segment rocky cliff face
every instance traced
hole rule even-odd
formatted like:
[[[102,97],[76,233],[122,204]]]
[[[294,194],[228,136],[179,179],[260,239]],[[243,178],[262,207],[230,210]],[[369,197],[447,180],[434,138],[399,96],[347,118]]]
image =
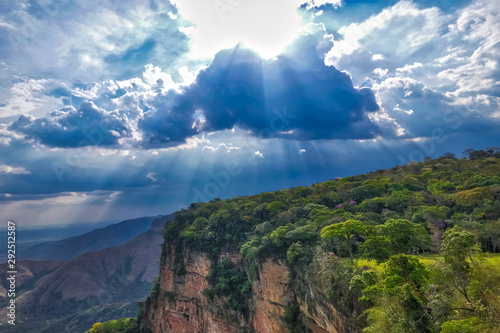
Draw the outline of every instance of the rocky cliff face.
[[[303,321],[310,332],[319,333],[336,333],[361,332],[353,321],[339,313],[332,305],[327,302],[325,297],[309,285],[308,302],[296,298],[290,287],[288,268],[282,260],[269,258],[262,263],[258,269],[258,278],[252,283],[253,295],[248,301],[250,312],[247,316],[225,309],[223,298],[209,301],[202,291],[210,286],[206,278],[209,274],[212,262],[206,253],[186,250],[179,254],[180,249],[166,244],[160,268],[159,283],[159,292],[147,300],[141,327],[142,333],[191,333],[238,333],[242,332],[261,333],[285,333],[290,332],[284,319],[285,305],[293,301],[298,304],[304,317]],[[229,258],[232,262],[241,267],[241,255],[234,251],[228,251],[220,255],[220,260],[224,257]],[[180,273],[179,267],[184,267]]]

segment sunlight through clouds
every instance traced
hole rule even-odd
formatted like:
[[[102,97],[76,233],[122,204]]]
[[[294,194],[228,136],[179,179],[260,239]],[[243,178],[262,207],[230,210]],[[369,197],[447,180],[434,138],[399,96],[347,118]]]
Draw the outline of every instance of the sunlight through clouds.
[[[295,38],[301,28],[301,18],[297,12],[297,8],[301,1],[295,0],[278,0],[274,1],[260,0],[242,0],[226,2],[217,0],[213,1],[181,0],[176,0],[172,3],[177,7],[181,16],[188,24],[192,23],[193,27],[188,30],[183,29],[192,39],[191,57],[196,58],[212,57],[216,53],[222,49],[232,47],[240,42],[259,53],[263,58],[270,58],[278,55],[283,48]]]

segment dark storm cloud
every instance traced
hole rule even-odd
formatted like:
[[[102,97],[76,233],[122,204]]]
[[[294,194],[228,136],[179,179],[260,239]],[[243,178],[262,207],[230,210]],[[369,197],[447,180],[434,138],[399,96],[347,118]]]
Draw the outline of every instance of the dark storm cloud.
[[[179,145],[195,135],[239,127],[254,136],[302,140],[335,139],[368,139],[380,134],[380,129],[368,119],[368,114],[380,110],[371,88],[354,88],[349,74],[324,65],[323,56],[331,46],[331,41],[323,37],[324,33],[301,36],[279,57],[268,60],[262,59],[258,54],[240,45],[218,53],[208,67],[199,73],[194,83],[180,91],[171,90],[167,92],[156,91],[147,100],[144,115],[139,117],[138,130],[143,132],[143,147]],[[52,147],[74,147],[92,145],[112,146],[122,143],[119,139],[132,137],[132,125],[123,111],[107,111],[88,101],[83,101],[78,110],[71,106],[51,113],[48,117],[35,118],[23,115],[10,125],[9,129],[23,134],[28,138]]]
[[[379,110],[373,93],[369,88],[355,89],[349,75],[334,68],[325,66],[323,62],[322,45],[315,36],[310,35],[299,38],[283,55],[271,60],[264,60],[255,53],[241,46],[219,52],[214,58],[208,68],[199,73],[195,82],[181,93],[171,92],[156,99],[151,103],[152,109],[139,124],[150,144],[172,144],[183,142],[189,137],[199,133],[230,129],[236,126],[249,131],[254,135],[259,136],[267,135],[271,132],[274,137],[301,140],[328,139],[362,139],[373,138],[380,130],[368,120],[367,114]]]
[[[127,119],[124,115],[114,111],[110,112],[98,107],[93,103],[89,101],[84,101],[80,106],[78,110],[71,106],[50,113],[48,117],[37,118],[22,115],[8,127],[9,129],[23,134],[28,138],[36,140],[45,145],[56,147],[79,147],[93,145],[109,146],[118,144],[118,139],[130,136],[131,130]]]

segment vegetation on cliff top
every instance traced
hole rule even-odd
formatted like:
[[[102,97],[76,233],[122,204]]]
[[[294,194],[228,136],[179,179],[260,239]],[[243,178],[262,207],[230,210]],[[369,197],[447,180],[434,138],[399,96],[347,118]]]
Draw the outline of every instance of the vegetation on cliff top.
[[[304,292],[299,281],[304,278],[322,289],[332,303],[349,316],[357,315],[359,324],[369,332],[385,331],[392,332],[462,332],[473,326],[478,330],[491,330],[500,317],[500,298],[499,269],[487,264],[482,253],[500,251],[500,153],[498,149],[486,149],[481,151],[468,150],[460,160],[452,154],[366,174],[332,180],[306,187],[300,187],[244,197],[193,204],[188,209],[177,212],[173,221],[167,224],[164,231],[165,242],[178,244],[183,247],[210,253],[215,263],[221,250],[235,247],[243,256],[247,275],[251,279],[261,261],[268,257],[280,257],[287,260],[297,296]],[[219,295],[237,300],[248,291],[249,284],[240,278],[232,287],[231,277],[219,274],[221,263],[215,264],[216,271],[212,272],[212,289],[205,292],[211,297]],[[364,258],[376,260],[382,267],[377,270],[350,264],[338,258]],[[441,258],[431,265],[423,265],[414,254],[439,253]],[[222,264],[226,271],[235,269],[234,276],[241,277],[236,268]]]
[[[130,318],[125,318],[118,320],[111,320],[107,322],[101,323],[95,323],[91,329],[84,333],[134,333],[139,332],[139,325],[136,319]]]

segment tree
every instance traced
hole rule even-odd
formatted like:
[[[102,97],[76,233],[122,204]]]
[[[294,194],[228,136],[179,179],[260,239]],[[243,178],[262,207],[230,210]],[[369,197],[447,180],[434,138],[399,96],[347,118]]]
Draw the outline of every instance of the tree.
[[[489,165],[485,167],[482,171],[485,175],[493,177],[494,176],[500,176],[500,163],[496,163],[498,164]]]
[[[482,152],[471,148],[464,150],[462,154],[463,154],[463,156],[469,159],[473,160],[478,158],[482,156]]]
[[[416,178],[418,177],[414,175],[407,175],[403,178],[403,182],[402,182],[405,188],[409,189],[411,191],[423,190],[425,188],[424,187],[420,179]]]
[[[468,288],[473,277],[473,272],[477,262],[475,255],[481,252],[479,247],[475,240],[474,235],[464,230],[460,226],[456,226],[444,232],[443,241],[442,252],[444,256],[445,263],[449,265],[448,276],[453,282],[455,289],[467,300],[467,304],[471,304],[473,303],[469,296]]]
[[[497,269],[487,263],[482,257],[481,252],[474,235],[457,226],[444,232],[442,251],[444,262],[437,263],[433,270],[433,288],[429,288],[427,295],[430,299],[429,304],[436,318],[445,319],[441,326],[441,332],[455,333],[470,332],[497,332],[492,328],[497,328],[500,314],[500,275]]]
[[[378,226],[381,235],[387,237],[391,242],[392,253],[396,254],[399,253],[403,253],[408,254],[418,249],[424,250],[430,247],[432,243],[432,240],[425,228],[421,225],[402,219],[390,219],[383,225]]]
[[[489,157],[500,157],[500,147],[488,147],[481,150],[469,149],[464,150],[463,155],[469,159],[472,160]]]
[[[286,254],[287,254],[287,258],[289,266],[290,265],[294,265],[299,257],[303,250],[303,248],[301,242],[295,242],[289,247]]]
[[[405,189],[401,190],[397,190],[393,191],[386,201],[386,207],[399,213],[402,213],[407,207],[421,204],[422,198],[420,194],[416,194],[412,192],[405,188]],[[397,184],[404,186],[398,183],[394,183]]]
[[[381,292],[376,301],[376,306],[367,311],[369,326],[363,331],[376,333],[383,332],[399,332],[412,333],[429,332],[428,326],[431,321],[430,315],[425,307],[425,300],[422,295],[422,290],[426,287],[428,279],[429,272],[416,256],[400,254],[391,257],[387,262],[382,275],[384,280],[380,283]],[[362,291],[364,295],[370,289]]]
[[[434,179],[429,179],[427,188],[431,193],[435,194],[439,194],[446,191],[450,191],[454,189],[455,189],[454,185],[449,181]]]
[[[449,159],[457,159],[456,155],[453,153],[444,153],[446,154],[442,155],[442,157]]]
[[[350,199],[356,201],[356,202],[360,202],[372,196],[372,194],[368,189],[363,186],[358,186],[348,191],[348,195]]]
[[[273,201],[267,205],[266,209],[272,213],[277,213],[283,211],[286,207],[286,206],[283,202],[277,201]]]
[[[358,300],[364,302],[367,304],[374,305],[374,303],[377,299],[382,290],[381,286],[380,286],[378,274],[373,270],[370,269],[362,271],[361,275],[357,274],[352,277],[349,284],[349,290],[357,295]]]
[[[376,179],[370,179],[363,182],[362,185],[369,191],[370,191],[372,197],[381,195],[381,194],[385,193],[388,185],[389,181],[390,178],[378,178]]]
[[[500,220],[496,220],[498,221],[492,221],[485,224],[484,229],[484,233],[487,240],[491,243],[492,247],[492,252],[498,252],[496,251],[500,249]]]
[[[277,230],[272,231],[269,237],[276,246],[281,247],[284,245],[285,239],[285,235],[291,230],[289,226],[281,226],[276,229]]]
[[[202,217],[197,217],[193,223],[193,225],[196,229],[197,230],[201,230],[206,227],[209,223],[207,219],[208,218]]]
[[[371,212],[375,212],[379,214],[381,213],[385,206],[385,199],[380,197],[374,197],[376,198],[368,199],[364,200],[359,206],[360,207],[362,211]]]
[[[493,200],[494,198],[492,192],[489,188],[483,187],[479,187],[472,189],[459,192],[453,195],[453,199],[456,203],[464,206],[475,207],[479,205],[486,200]]]
[[[411,221],[415,223],[419,223],[441,221],[445,220],[447,216],[449,208],[445,206],[436,207],[438,206],[421,206],[416,210],[411,219]]]
[[[373,259],[380,263],[385,261],[392,255],[391,246],[392,246],[391,241],[388,237],[375,235],[370,237],[359,247],[364,256],[368,258]]]
[[[405,283],[410,284],[415,289],[422,287],[426,283],[429,273],[425,267],[416,256],[402,254],[398,254],[391,257],[386,264],[384,272],[384,282],[386,291],[392,293],[391,289],[401,286]]]
[[[357,220],[350,219],[344,222],[333,224],[322,229],[321,232],[321,237],[325,239],[330,239],[334,237],[344,238],[347,242],[350,256],[351,264],[353,264],[353,247],[355,240],[356,234],[365,234],[367,230],[365,225],[361,221]]]

